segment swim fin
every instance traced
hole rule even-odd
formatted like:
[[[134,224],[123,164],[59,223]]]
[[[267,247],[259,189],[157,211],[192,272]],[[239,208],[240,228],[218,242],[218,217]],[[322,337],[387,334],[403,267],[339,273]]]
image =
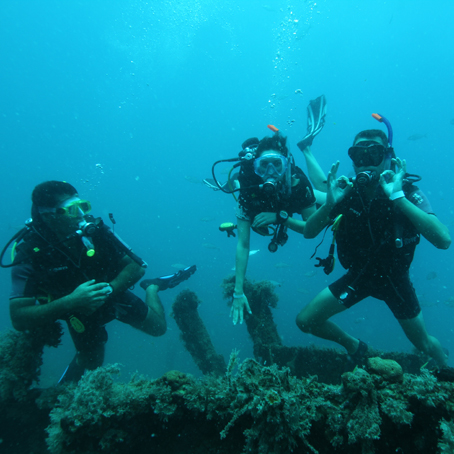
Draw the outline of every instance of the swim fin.
[[[327,111],[326,97],[322,95],[315,99],[316,100],[311,100],[307,108],[307,133],[305,137],[297,144],[302,152],[306,147],[311,146],[314,138],[323,128],[325,122],[325,118]]]
[[[57,384],[65,384],[71,382],[77,383],[83,375],[85,371],[84,367],[78,364],[77,359],[78,354],[76,354],[70,364],[69,364],[60,378]]]
[[[221,189],[218,187],[213,179],[207,178],[208,179],[203,179],[202,181],[206,186],[215,191],[217,191]],[[221,187],[224,187],[225,184],[221,184]]]

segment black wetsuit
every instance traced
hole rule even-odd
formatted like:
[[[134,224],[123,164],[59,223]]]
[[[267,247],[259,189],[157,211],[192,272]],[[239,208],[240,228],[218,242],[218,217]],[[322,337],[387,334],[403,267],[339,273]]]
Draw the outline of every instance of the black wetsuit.
[[[409,276],[409,270],[420,235],[409,219],[393,206],[393,202],[386,197],[380,185],[375,196],[370,202],[365,202],[355,189],[343,200],[333,208],[331,215],[333,219],[339,214],[343,215],[338,228],[336,237],[339,261],[349,272],[328,287],[332,293],[345,307],[350,307],[369,296],[385,301],[397,319],[412,319],[420,313],[420,306]],[[416,186],[411,185],[404,190],[407,199],[425,212],[432,214],[432,209],[426,197]],[[402,239],[404,245],[400,248],[396,248],[396,238]]]
[[[96,232],[92,239],[95,251],[94,256],[90,257],[86,255],[87,250],[78,236],[71,246],[76,248],[77,254],[69,254],[63,242],[53,248],[35,232],[28,233],[24,240],[17,248],[17,254],[14,261],[19,264],[12,267],[12,288],[10,299],[19,298],[35,298],[38,304],[43,304],[63,297],[73,292],[79,285],[92,279],[98,282],[110,282],[119,274],[124,266],[123,260],[125,253],[119,246],[109,228],[103,225]],[[98,345],[103,344],[107,341],[107,334],[104,324],[116,319],[129,324],[140,324],[145,318],[148,312],[148,308],[144,302],[130,291],[109,296],[103,306],[89,316],[78,313],[67,313],[64,318],[67,323],[77,351],[88,351]],[[77,332],[71,322],[71,317],[75,317],[83,324],[83,332]]]

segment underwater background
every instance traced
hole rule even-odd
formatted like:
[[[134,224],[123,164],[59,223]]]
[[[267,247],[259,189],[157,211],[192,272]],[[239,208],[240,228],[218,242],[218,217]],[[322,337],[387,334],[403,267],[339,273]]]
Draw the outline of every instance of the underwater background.
[[[199,310],[217,350],[227,359],[232,349],[240,349],[240,359],[253,356],[245,325],[232,326],[227,303],[222,297],[221,281],[233,272],[236,241],[217,230],[220,222],[235,221],[233,197],[206,189],[201,180],[210,176],[213,161],[236,156],[246,138],[271,134],[265,125],[274,124],[287,136],[298,165],[305,169],[303,158],[296,145],[306,132],[306,107],[309,101],[324,93],[329,104],[325,127],[311,148],[326,172],[334,160],[341,160],[340,173],[352,173],[347,151],[357,131],[381,127],[370,115],[376,111],[391,120],[396,155],[407,160],[408,171],[424,177],[418,186],[427,194],[440,220],[452,228],[454,221],[453,145],[454,133],[454,61],[452,57],[454,3],[447,0],[431,3],[416,0],[272,1],[261,0],[107,1],[7,0],[0,4],[0,153],[1,241],[4,245],[30,215],[30,194],[36,184],[54,178],[70,182],[93,206],[92,214],[109,222],[108,213],[115,214],[115,230],[149,265],[146,278],[173,273],[179,266],[197,264],[198,272],[178,287],[160,294],[169,320],[167,334],[155,339],[116,321],[108,325],[109,338],[105,363],[122,363],[124,381],[136,370],[153,378],[171,369],[201,375],[180,341],[178,327],[170,316],[173,299],[184,287],[194,290],[202,301]],[[330,343],[299,332],[294,321],[297,313],[323,288],[344,273],[339,264],[328,278],[309,258],[322,237],[310,241],[291,231],[289,242],[274,255],[267,251],[268,239],[253,235],[250,249],[261,250],[249,259],[248,278],[276,280],[280,301],[273,315],[285,345],[335,347]],[[448,364],[454,365],[454,316],[453,247],[447,251],[437,250],[422,238],[410,271],[428,328],[452,354]],[[369,299],[333,319],[351,333],[379,350],[412,351],[412,347],[384,302]],[[62,347],[46,350],[40,386],[54,385],[75,353],[69,335],[65,334]],[[8,307],[10,276],[6,269],[0,273],[0,331],[11,329]],[[326,256],[332,238],[329,234],[317,255]],[[219,167],[221,181],[227,177]],[[138,285],[134,292],[145,295]]]

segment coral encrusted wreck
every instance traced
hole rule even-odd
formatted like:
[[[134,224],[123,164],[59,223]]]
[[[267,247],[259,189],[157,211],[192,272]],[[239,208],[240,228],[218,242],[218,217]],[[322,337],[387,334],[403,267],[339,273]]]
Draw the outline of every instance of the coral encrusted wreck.
[[[153,382],[139,377],[126,384],[115,382],[111,376],[119,370],[113,366],[87,373],[75,388],[67,388],[59,397],[59,402],[51,412],[48,443],[50,452],[54,454],[85,453],[204,453],[355,453],[426,453],[449,452],[453,444],[454,388],[452,383],[439,382],[427,372],[419,376],[404,374],[402,383],[391,383],[360,368],[342,375],[342,385],[328,385],[318,382],[316,378],[300,379],[291,376],[288,369],[280,369],[275,365],[265,368],[252,359],[247,359],[240,366],[236,375],[198,379],[174,371]]]
[[[0,408],[0,447],[3,453],[100,454],[155,454],[318,453],[323,454],[454,453],[454,375],[448,371],[432,374],[421,368],[422,362],[418,356],[370,351],[373,355],[363,367],[344,373],[345,354],[329,349],[290,347],[282,345],[270,308],[278,302],[271,285],[251,282],[244,286],[254,314],[246,320],[254,347],[254,359],[246,359],[239,365],[238,352],[232,352],[228,366],[216,352],[197,310],[199,302],[194,292],[184,291],[177,298],[174,313],[182,332],[182,339],[205,376],[198,379],[178,371],[170,371],[155,381],[137,375],[125,384],[116,379],[120,369],[112,365],[87,372],[77,385],[57,386],[47,390],[31,389],[30,385],[37,377],[41,358],[39,350],[43,346],[23,333],[6,333],[0,346],[0,359],[4,368]],[[230,281],[223,286],[228,295]]]

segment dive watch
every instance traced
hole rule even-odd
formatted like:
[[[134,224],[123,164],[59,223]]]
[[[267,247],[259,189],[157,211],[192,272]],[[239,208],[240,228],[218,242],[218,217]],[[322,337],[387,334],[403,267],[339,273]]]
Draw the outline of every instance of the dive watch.
[[[279,224],[283,224],[288,220],[289,216],[287,212],[282,210],[276,213],[277,219],[277,223]]]

